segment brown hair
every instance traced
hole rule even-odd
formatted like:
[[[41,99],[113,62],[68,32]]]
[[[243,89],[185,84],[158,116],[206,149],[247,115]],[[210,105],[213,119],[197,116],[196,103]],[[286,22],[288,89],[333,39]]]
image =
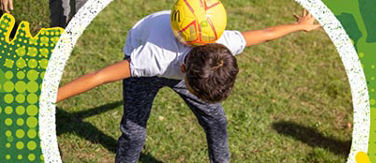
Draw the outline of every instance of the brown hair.
[[[230,50],[221,44],[214,43],[201,46],[194,47],[188,54],[185,61],[186,65],[186,79],[188,84],[192,89],[194,94],[199,98],[207,102],[214,103],[222,101],[226,99],[229,95],[234,85],[236,77],[238,73],[238,67],[236,59],[232,54]]]

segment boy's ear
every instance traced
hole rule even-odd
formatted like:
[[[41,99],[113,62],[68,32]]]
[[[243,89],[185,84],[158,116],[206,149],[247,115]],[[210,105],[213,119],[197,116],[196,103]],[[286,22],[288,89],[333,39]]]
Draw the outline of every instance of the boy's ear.
[[[183,73],[187,73],[186,72],[185,64],[182,64],[181,66],[181,70]]]

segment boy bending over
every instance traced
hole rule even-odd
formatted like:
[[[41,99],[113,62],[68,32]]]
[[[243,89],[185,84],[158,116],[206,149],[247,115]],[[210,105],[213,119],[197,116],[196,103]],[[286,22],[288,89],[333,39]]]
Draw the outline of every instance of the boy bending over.
[[[230,157],[226,127],[227,122],[225,114],[220,102],[228,97],[233,87],[238,71],[237,61],[234,56],[241,53],[245,47],[254,45],[279,38],[293,32],[302,31],[311,31],[321,26],[314,23],[315,19],[304,9],[302,16],[295,15],[298,21],[293,24],[282,25],[261,30],[256,30],[243,32],[226,30],[217,43],[194,47],[187,46],[177,40],[173,35],[170,24],[170,11],[163,11],[152,14],[142,19],[129,31],[124,49],[125,56],[124,60],[104,68],[96,72],[87,74],[61,87],[58,92],[57,102],[89,90],[103,84],[123,79],[123,89],[124,111],[120,126],[122,134],[118,141],[116,156],[116,162],[137,162],[143,147],[146,137],[146,127],[153,101],[160,88],[168,86],[182,97],[197,118],[199,123],[203,128],[206,134],[210,162],[217,162],[224,163],[229,162]]]

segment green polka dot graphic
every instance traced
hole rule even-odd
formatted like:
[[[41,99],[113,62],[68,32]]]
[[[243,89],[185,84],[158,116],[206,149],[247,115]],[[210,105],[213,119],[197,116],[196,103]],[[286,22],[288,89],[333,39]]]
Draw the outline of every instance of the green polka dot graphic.
[[[47,67],[49,58],[63,30],[62,28],[54,28],[42,29],[34,38],[29,31],[29,24],[26,22],[21,22],[14,38],[11,41],[9,37],[15,22],[14,17],[8,14],[4,14],[0,20],[0,162],[43,162],[43,157],[40,145],[38,118],[39,104],[39,97],[41,93],[41,86],[44,73]]]

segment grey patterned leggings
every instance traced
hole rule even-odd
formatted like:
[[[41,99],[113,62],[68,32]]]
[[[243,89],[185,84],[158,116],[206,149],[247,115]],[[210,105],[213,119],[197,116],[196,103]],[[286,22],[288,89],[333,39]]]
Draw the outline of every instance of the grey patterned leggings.
[[[123,80],[124,115],[123,116],[120,127],[122,134],[118,141],[118,144],[115,162],[128,163],[134,163],[138,161],[141,152],[146,138],[146,129],[147,121],[149,118],[152,103],[159,89],[165,86],[167,86],[171,88],[184,99],[197,118],[199,123],[203,128],[206,134],[206,139],[207,139],[210,162],[221,163],[228,163],[230,156],[228,148],[228,141],[226,128],[227,124],[225,113],[220,103],[214,104],[209,104],[202,101],[188,91],[185,86],[184,81],[155,77],[142,77],[140,78],[130,78]]]

